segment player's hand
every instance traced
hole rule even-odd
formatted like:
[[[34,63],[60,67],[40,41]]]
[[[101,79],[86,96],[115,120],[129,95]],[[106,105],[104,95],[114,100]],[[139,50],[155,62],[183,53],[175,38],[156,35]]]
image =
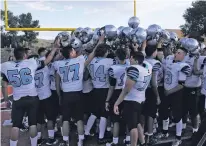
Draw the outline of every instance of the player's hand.
[[[60,38],[59,37],[55,40],[54,44],[54,48],[60,48]]]
[[[155,104],[160,105],[161,103],[161,101],[159,97],[157,99],[157,103]]]
[[[132,43],[132,49],[133,47],[134,51],[138,51],[138,49],[139,45],[136,43]]]
[[[119,115],[119,109],[117,105],[114,105],[114,113],[117,115]]]
[[[106,102],[105,105],[105,110],[108,111],[109,111],[109,105],[110,107],[109,102]]]

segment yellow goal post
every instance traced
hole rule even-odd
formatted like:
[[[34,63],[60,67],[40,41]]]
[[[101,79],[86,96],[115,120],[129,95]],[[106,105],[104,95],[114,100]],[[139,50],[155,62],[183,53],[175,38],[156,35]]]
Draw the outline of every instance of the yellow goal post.
[[[73,31],[77,29],[75,28],[10,28],[8,24],[8,13],[7,0],[4,0],[4,4],[5,12],[4,10],[5,14],[5,30],[8,31]],[[133,7],[134,11],[134,16],[136,16],[136,0],[134,0],[134,9]]]

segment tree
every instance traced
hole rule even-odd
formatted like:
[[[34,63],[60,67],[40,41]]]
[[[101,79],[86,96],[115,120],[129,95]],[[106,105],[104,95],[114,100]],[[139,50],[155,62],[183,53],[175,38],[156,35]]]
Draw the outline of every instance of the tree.
[[[37,20],[32,20],[32,16],[31,13],[24,14],[24,13],[20,15],[19,16],[19,27],[22,28],[37,28],[41,27],[39,25],[39,21]],[[36,37],[37,37],[39,33],[38,32],[30,31],[23,31],[24,33],[25,34],[21,36],[23,41],[27,42],[30,46],[31,44],[32,43],[38,42],[37,41]]]
[[[191,7],[187,9],[186,10],[183,16],[186,22],[185,24],[180,26],[181,29],[184,35],[188,35],[191,32],[196,31],[201,33],[202,35],[204,32],[204,25],[206,18],[205,20],[206,16],[206,1],[194,1],[196,2],[192,2],[192,7]]]

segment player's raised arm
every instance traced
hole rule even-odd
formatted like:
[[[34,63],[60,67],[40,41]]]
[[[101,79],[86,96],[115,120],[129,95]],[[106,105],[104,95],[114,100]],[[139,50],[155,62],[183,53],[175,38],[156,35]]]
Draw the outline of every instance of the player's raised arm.
[[[46,65],[50,63],[55,55],[56,51],[59,50],[60,46],[60,39],[56,39],[55,44],[53,48],[49,54],[44,61],[44,65]]]
[[[91,62],[95,55],[95,51],[99,44],[103,43],[105,36],[106,35],[101,35],[99,39],[99,42],[98,43],[93,50],[92,53],[90,53],[87,60],[86,59],[84,66],[85,64],[85,68],[88,64],[89,66],[90,61]]]

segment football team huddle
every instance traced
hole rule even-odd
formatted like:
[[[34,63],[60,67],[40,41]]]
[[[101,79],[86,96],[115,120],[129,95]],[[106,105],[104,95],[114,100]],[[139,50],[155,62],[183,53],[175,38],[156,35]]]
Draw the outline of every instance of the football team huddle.
[[[52,49],[42,48],[38,49],[38,55],[29,53],[28,48],[19,47],[14,49],[14,53],[15,61],[9,61],[1,64],[2,92],[6,101],[8,97],[7,86],[10,84],[13,88],[12,121],[13,125],[11,131],[10,142],[10,146],[17,146],[19,134],[19,130],[22,126],[22,121],[26,113],[28,117],[28,121],[31,146],[40,146],[44,142],[49,145],[69,146],[71,126],[77,126],[77,146],[81,146],[86,145],[86,142],[96,134],[98,144],[109,146],[116,146],[123,142],[127,146],[141,146],[152,145],[158,142],[162,138],[167,138],[169,135],[168,128],[174,124],[176,127],[176,139],[173,141],[172,146],[179,146],[182,142],[181,140],[182,132],[186,127],[188,120],[188,116],[191,119],[193,134],[197,133],[201,119],[206,107],[206,102],[205,98],[206,92],[206,47],[201,41],[192,35],[179,39],[175,32],[169,32],[163,29],[158,25],[154,24],[145,29],[139,27],[140,20],[136,17],[131,17],[128,22],[128,27],[122,27],[117,28],[113,25],[109,25],[93,30],[90,28],[77,28],[73,33],[65,32],[59,33],[55,39]],[[42,139],[42,128],[45,123],[48,130],[48,138],[46,141]],[[124,142],[120,141],[119,137],[122,130],[125,135]],[[55,136],[58,128],[61,134],[60,139]]]

